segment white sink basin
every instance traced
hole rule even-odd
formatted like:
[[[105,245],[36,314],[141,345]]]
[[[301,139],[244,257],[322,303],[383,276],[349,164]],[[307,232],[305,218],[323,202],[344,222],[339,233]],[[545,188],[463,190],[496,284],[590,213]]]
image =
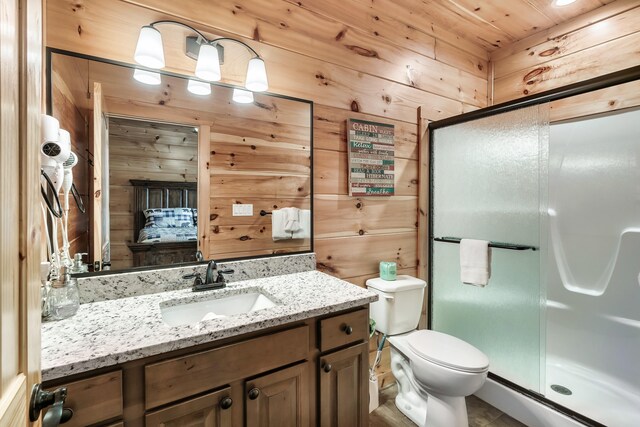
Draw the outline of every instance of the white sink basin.
[[[242,314],[273,307],[277,305],[271,298],[258,291],[243,293],[218,298],[212,297],[208,299],[174,304],[174,301],[161,303],[161,311],[164,322],[170,326],[176,326],[194,324],[201,321],[222,318],[235,315]]]

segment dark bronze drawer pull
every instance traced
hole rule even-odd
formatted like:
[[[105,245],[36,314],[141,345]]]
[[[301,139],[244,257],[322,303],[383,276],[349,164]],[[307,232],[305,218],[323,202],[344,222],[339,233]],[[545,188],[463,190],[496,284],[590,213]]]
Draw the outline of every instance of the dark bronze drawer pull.
[[[228,409],[232,406],[233,402],[233,400],[229,397],[224,397],[220,402],[220,407],[224,410]]]
[[[253,388],[248,392],[248,396],[250,400],[254,400],[257,399],[260,393],[260,390],[257,388]]]

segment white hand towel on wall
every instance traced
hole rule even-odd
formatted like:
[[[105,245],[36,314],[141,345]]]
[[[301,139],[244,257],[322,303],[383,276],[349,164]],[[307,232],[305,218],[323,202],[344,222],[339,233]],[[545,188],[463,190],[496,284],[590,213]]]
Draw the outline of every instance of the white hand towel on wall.
[[[285,214],[285,225],[284,230],[287,232],[297,232],[300,228],[300,211],[298,208],[290,207],[288,208],[283,208],[282,210]]]
[[[274,241],[292,239],[292,232],[285,231],[286,222],[288,217],[287,212],[283,209],[279,209],[277,210],[273,210],[271,215],[272,223],[272,240]]]
[[[293,239],[311,239],[311,214],[310,210],[299,210],[299,230],[293,232]]]
[[[491,274],[491,249],[488,241],[468,239],[462,239],[460,242],[460,268],[461,280],[464,284],[468,284],[483,287],[487,285]]]

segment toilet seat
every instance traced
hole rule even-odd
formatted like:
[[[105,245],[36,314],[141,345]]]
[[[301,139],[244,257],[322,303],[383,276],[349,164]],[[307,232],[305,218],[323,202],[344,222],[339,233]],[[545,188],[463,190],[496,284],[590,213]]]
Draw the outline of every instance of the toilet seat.
[[[419,357],[432,363],[451,369],[463,372],[475,373],[479,373],[487,371],[489,366],[489,359],[485,354],[473,346],[455,337],[435,331],[429,330],[420,330],[412,333],[407,336],[408,347]]]

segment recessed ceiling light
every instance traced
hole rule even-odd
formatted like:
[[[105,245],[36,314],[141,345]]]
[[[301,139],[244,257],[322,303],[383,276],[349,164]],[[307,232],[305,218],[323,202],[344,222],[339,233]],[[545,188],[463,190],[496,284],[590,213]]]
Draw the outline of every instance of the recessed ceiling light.
[[[558,7],[560,7],[568,5],[573,3],[577,0],[553,0],[552,5]]]

